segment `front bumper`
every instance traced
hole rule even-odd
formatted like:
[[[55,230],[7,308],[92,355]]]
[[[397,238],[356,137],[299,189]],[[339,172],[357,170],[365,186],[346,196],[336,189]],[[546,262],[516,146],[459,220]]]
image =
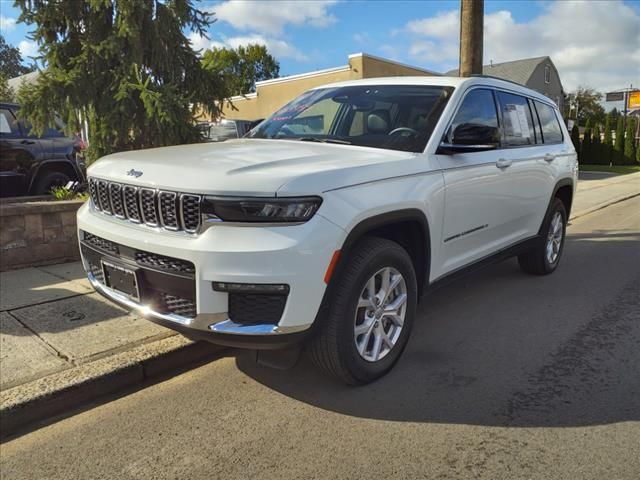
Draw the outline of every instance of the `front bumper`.
[[[321,303],[325,288],[323,277],[332,255],[343,234],[342,230],[318,215],[305,224],[293,226],[260,227],[221,225],[210,228],[199,235],[166,232],[143,226],[129,224],[95,211],[87,204],[78,211],[78,224],[82,258],[90,282],[99,293],[117,304],[140,313],[151,320],[178,331],[192,338],[204,339],[218,344],[256,348],[280,348],[300,340],[310,329]],[[133,255],[123,258],[116,254],[89,248],[83,240],[83,231],[123,246],[129,251],[149,252],[194,263],[195,271],[185,278],[165,282],[157,270],[145,270],[143,277],[163,285],[160,289],[171,290],[175,284],[181,296],[193,299],[195,314],[186,316],[156,309],[153,304],[137,301],[105,285],[104,280],[92,273],[90,262],[105,260],[131,264]],[[288,284],[290,291],[279,321],[240,323],[229,317],[229,294],[212,290],[212,282],[271,284]]]

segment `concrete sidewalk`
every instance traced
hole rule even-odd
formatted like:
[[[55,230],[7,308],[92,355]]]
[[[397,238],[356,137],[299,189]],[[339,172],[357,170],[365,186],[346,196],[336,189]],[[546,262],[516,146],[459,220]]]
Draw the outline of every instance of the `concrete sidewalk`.
[[[109,302],[95,292],[86,279],[84,271],[79,262],[35,268],[30,268],[0,273],[0,435],[5,436],[20,425],[59,413],[74,406],[79,400],[86,401],[109,392],[140,382],[154,374],[172,370],[207,356],[214,356],[222,349],[210,344],[192,342],[170,330],[152,323]]]
[[[5,436],[26,424],[67,411],[80,404],[135,384],[155,375],[178,368],[203,358],[215,358],[223,349],[207,343],[194,343],[168,329],[158,326],[107,301],[93,291],[79,262],[72,263],[0,273],[0,435]],[[640,174],[616,175],[582,172],[572,211],[572,219],[626,199],[640,194]]]
[[[626,174],[617,174],[597,172],[580,172],[576,196],[572,209],[571,218],[574,219],[613,204],[635,196],[640,195],[640,173]]]

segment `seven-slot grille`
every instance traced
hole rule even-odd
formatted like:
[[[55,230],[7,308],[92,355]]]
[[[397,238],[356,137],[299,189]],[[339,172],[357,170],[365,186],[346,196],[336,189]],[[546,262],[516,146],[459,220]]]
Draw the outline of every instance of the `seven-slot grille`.
[[[89,191],[93,205],[98,210],[104,213],[136,223],[143,223],[150,226],[158,226],[173,231],[185,231],[191,233],[196,233],[200,225],[200,217],[201,197],[197,195],[137,187],[130,185],[89,178]]]

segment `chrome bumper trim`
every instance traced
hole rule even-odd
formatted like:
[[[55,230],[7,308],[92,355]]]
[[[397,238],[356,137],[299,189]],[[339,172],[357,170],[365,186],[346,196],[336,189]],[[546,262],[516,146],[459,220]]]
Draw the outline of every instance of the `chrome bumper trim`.
[[[134,310],[144,316],[149,316],[168,321],[174,322],[189,327],[193,319],[173,314],[165,314],[153,311],[152,309],[147,306],[134,301],[125,295],[121,294],[99,282],[91,272],[87,272],[88,280],[95,290],[114,302],[133,310]]]
[[[203,318],[213,322],[207,326],[209,330],[214,333],[238,335],[269,336],[301,332],[307,330],[312,325],[307,325],[284,327],[271,324],[244,325],[236,323],[229,319],[226,313],[220,314],[200,314],[195,319],[173,314],[166,314],[153,311],[150,307],[139,303],[132,300],[124,294],[119,293],[99,282],[91,272],[87,271],[87,276],[90,283],[96,291],[116,303],[133,310],[146,317],[151,317],[175,323],[199,331],[204,331],[200,328],[195,328],[194,322]]]
[[[265,324],[245,325],[239,324],[229,319],[209,326],[210,330],[216,333],[243,335],[257,335],[261,336],[294,333],[302,332],[308,329],[312,325],[307,325],[283,327],[272,324]]]

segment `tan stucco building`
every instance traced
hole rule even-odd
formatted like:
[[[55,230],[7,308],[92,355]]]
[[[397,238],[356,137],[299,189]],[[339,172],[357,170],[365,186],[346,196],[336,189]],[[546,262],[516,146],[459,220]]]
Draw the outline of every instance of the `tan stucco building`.
[[[290,101],[309,89],[315,87],[335,82],[368,78],[392,76],[429,76],[440,75],[435,72],[362,53],[349,55],[347,65],[323,70],[273,79],[256,83],[256,92],[241,96],[232,97],[223,107],[223,117],[229,119],[254,120],[266,118]]]

